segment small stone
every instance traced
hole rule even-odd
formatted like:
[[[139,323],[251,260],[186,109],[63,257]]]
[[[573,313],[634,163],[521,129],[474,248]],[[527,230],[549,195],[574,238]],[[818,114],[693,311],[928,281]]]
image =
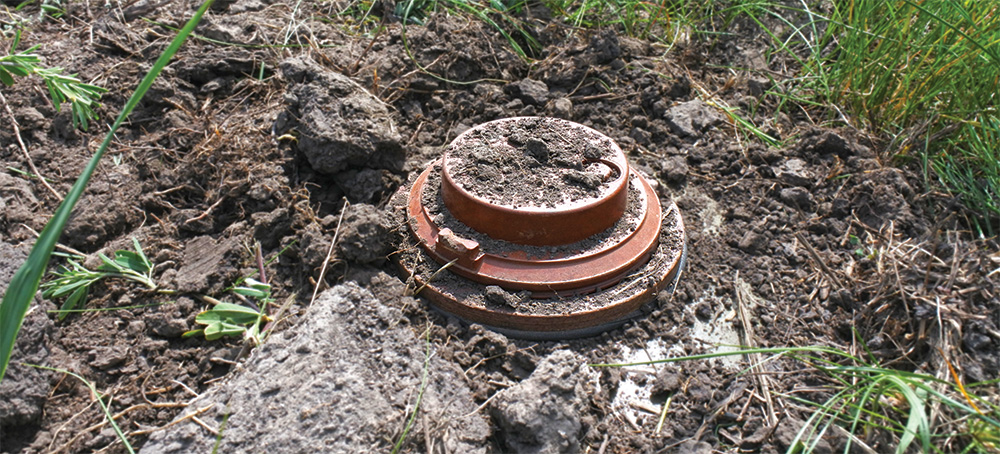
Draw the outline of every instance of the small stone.
[[[596,189],[600,187],[602,183],[601,178],[597,175],[590,173],[579,171],[571,171],[563,175],[566,182],[577,184],[589,189]]]
[[[505,91],[512,96],[517,98],[525,103],[540,106],[544,106],[549,96],[549,89],[544,82],[538,81],[531,79],[522,79],[522,80],[505,86]]]
[[[556,98],[551,104],[553,116],[560,118],[567,119],[571,119],[573,106],[572,102],[567,98]]]
[[[752,231],[747,231],[738,243],[738,247],[742,250],[748,253],[757,253],[763,250],[767,241],[762,234]]]
[[[520,300],[519,297],[506,291],[498,286],[487,286],[485,290],[485,299],[490,303],[500,306],[515,307]]]
[[[698,136],[704,131],[722,121],[718,113],[711,107],[700,100],[694,100],[682,103],[668,109],[665,115],[668,124],[675,133],[683,137],[694,136]]]
[[[773,169],[777,178],[790,185],[797,186],[810,187],[815,180],[815,176],[811,170],[809,170],[807,163],[801,159],[793,158],[786,161]]]
[[[779,196],[784,203],[790,206],[802,209],[808,209],[814,205],[814,201],[812,195],[805,188],[799,187],[793,187],[791,188],[785,188],[780,191]]]
[[[636,115],[631,118],[630,122],[634,127],[641,128],[646,128],[648,125],[648,118],[643,115]]]
[[[685,182],[689,171],[689,167],[686,160],[683,156],[671,156],[664,160],[661,167],[660,176],[668,183],[675,184]]]
[[[548,145],[543,140],[535,138],[529,138],[525,145],[525,150],[526,154],[532,157],[542,164],[547,161],[549,157],[549,152]]]
[[[127,358],[127,352],[113,347],[100,347],[92,350],[88,353],[89,363],[91,366],[101,370],[108,370],[123,364]]]

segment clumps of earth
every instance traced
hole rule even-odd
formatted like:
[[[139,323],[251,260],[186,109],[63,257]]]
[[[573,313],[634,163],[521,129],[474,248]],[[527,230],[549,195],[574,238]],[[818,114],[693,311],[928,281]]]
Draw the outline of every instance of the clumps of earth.
[[[517,118],[485,124],[460,136],[446,150],[448,171],[457,184],[475,196],[495,204],[516,208],[527,207],[551,208],[568,203],[581,203],[598,198],[610,186],[609,182],[616,176],[607,165],[598,162],[618,147],[611,140],[593,131],[573,126],[567,121],[549,118]]]

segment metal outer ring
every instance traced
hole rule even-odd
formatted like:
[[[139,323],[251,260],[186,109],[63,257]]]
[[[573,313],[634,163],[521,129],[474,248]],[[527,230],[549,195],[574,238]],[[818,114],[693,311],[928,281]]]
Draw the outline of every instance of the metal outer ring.
[[[422,202],[422,192],[435,165],[430,165],[415,181],[408,198],[408,224],[424,250],[440,264],[452,262],[449,271],[485,285],[497,285],[510,290],[529,290],[535,298],[585,294],[612,286],[632,271],[646,262],[657,246],[661,222],[661,207],[656,193],[645,179],[638,175],[633,179],[640,188],[642,216],[638,226],[631,234],[616,244],[588,254],[548,260],[534,260],[524,257],[505,257],[480,251],[476,242],[461,238],[468,247],[460,251],[442,244],[444,230],[435,224]]]
[[[641,290],[612,304],[591,310],[558,315],[540,315],[500,312],[481,307],[463,304],[445,290],[415,275],[416,284],[424,287],[420,295],[428,298],[439,309],[457,317],[509,333],[514,336],[535,339],[560,339],[592,335],[607,329],[613,328],[628,319],[660,292],[678,281],[686,256],[686,244],[682,244],[681,249],[668,252],[660,264],[646,264],[653,270],[632,284],[643,286]],[[672,203],[666,215],[673,218],[679,231],[684,232],[682,219]],[[400,263],[401,268],[407,269]]]
[[[547,246],[568,244],[582,240],[601,232],[615,224],[627,209],[628,193],[629,167],[623,151],[610,138],[591,128],[569,121],[551,118],[529,117],[516,117],[497,120],[479,125],[464,132],[454,139],[445,153],[442,164],[442,184],[441,191],[445,204],[453,216],[472,228],[493,238],[526,245]],[[475,131],[495,126],[499,123],[512,123],[528,120],[543,121],[549,128],[576,129],[595,138],[605,140],[610,146],[610,156],[606,159],[586,161],[603,163],[611,169],[612,177],[609,186],[599,198],[582,203],[568,203],[558,208],[524,207],[515,208],[494,203],[471,194],[452,178],[450,150],[460,145]]]

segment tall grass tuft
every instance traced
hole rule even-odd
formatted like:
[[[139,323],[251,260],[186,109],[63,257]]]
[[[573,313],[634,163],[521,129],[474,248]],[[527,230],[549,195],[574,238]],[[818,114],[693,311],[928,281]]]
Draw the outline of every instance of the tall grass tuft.
[[[65,198],[41,232],[26,261],[18,270],[12,278],[0,304],[0,382],[4,377],[13,349],[16,338],[24,318],[34,298],[55,246],[67,223],[74,207],[79,200],[97,166],[110,144],[117,130],[146,93],[156,78],[194,29],[214,0],[206,0],[182,29],[178,33],[137,87],[105,137],[103,141]]]
[[[1000,148],[995,147],[1000,130],[998,106],[1000,85],[1000,3],[993,1],[840,0],[829,3],[829,11],[821,12],[802,2],[795,8],[767,1],[739,2],[730,10],[732,14],[745,14],[759,22],[771,36],[774,49],[784,56],[790,56],[801,65],[795,95],[844,107],[855,121],[879,134],[895,138],[891,151],[896,157],[919,160],[929,175],[933,172],[944,189],[959,198],[978,218],[969,221],[983,235],[993,235],[995,222],[1000,221],[1000,206],[995,197],[1000,187],[1000,172],[996,171]],[[782,22],[787,32],[773,32],[764,25],[776,21]]]

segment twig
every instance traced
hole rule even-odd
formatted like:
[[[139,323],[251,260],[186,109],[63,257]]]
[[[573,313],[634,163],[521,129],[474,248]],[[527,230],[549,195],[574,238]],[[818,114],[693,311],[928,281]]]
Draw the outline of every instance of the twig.
[[[429,285],[440,273],[456,263],[458,259],[457,258],[443,265],[439,268],[418,288],[413,292],[413,295],[417,295]]]
[[[189,219],[184,222],[185,225],[202,219],[210,215],[212,211],[221,204],[225,197],[220,197],[220,199],[207,208],[204,212],[197,216]]]
[[[258,269],[261,283],[267,284],[268,282],[261,250],[261,244],[258,242],[256,242],[255,253],[256,262]]]
[[[841,289],[845,288],[839,279],[827,266],[821,259],[817,252],[805,238],[800,233],[796,233],[795,236],[804,247],[813,260],[830,280]]]
[[[333,251],[337,241],[345,212],[349,204],[348,200],[345,198],[334,235],[329,248],[328,253],[321,268],[321,271],[309,303],[310,308],[317,296],[320,285],[323,284],[328,264],[333,254]]]
[[[58,243],[56,243],[55,248],[68,253],[76,255],[82,257],[86,257],[87,254],[68,246]],[[36,231],[22,222],[21,226],[28,230],[37,240],[40,234]]]
[[[214,407],[214,404],[212,404],[188,414],[165,425],[156,428],[136,431],[129,433],[129,436],[144,435],[163,430],[170,427],[197,416]]]
[[[742,328],[742,336],[741,343],[747,348],[755,348],[754,334],[749,312],[751,307],[760,302],[760,298],[755,295],[748,284],[740,278],[737,271],[734,285],[737,298],[737,309]],[[769,379],[763,373],[761,365],[762,359],[759,353],[745,355],[750,365],[750,369],[753,373],[752,378],[756,385],[760,394],[765,401],[766,409],[764,417],[767,425],[773,427],[777,422],[774,404],[771,396]]]
[[[216,437],[220,436],[219,435],[219,431],[216,429],[210,426],[206,423],[196,416],[191,416],[191,420],[211,433]]]
[[[22,139],[20,132],[19,125],[3,94],[0,92],[0,99],[3,103],[6,111],[10,117],[12,126],[14,130],[15,136],[26,159],[29,166],[34,174],[45,187],[61,202],[65,198],[49,184],[39,171],[35,165]]]

